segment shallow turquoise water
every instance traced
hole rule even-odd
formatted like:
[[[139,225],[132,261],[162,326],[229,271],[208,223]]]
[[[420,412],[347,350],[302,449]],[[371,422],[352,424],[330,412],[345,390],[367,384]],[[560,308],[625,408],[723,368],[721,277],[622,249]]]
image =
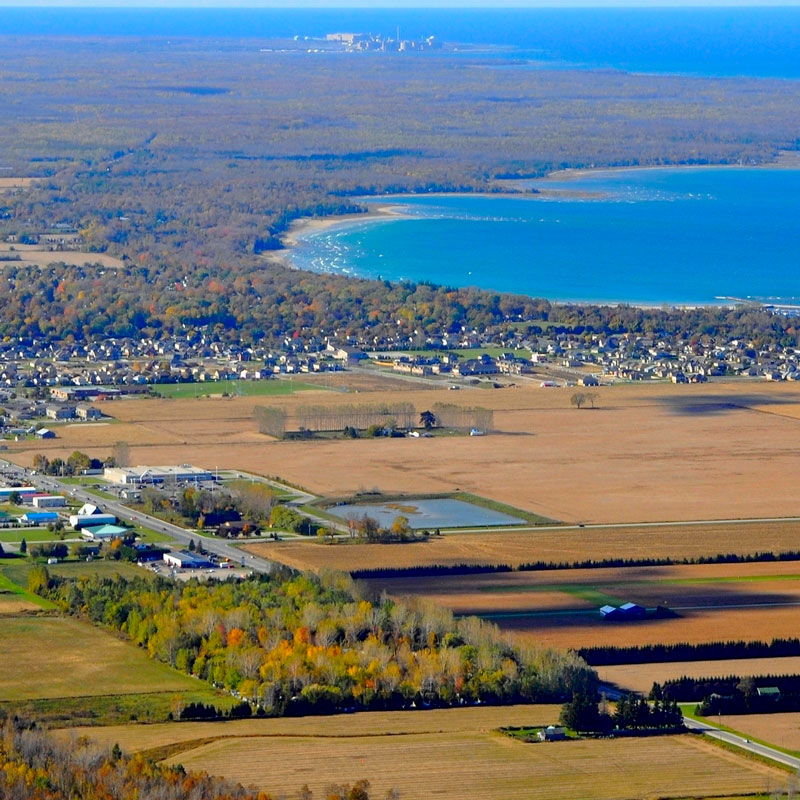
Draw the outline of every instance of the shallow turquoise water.
[[[600,171],[566,180],[533,181],[535,187],[557,192],[544,197],[520,198],[463,195],[398,197],[379,201],[383,205],[390,203],[409,218],[359,221],[303,236],[292,258],[302,268],[397,280],[426,280],[450,286],[472,286],[562,300],[657,303],[714,303],[729,298],[748,298],[800,303],[800,169],[738,168],[679,168]]]
[[[411,528],[416,530],[459,527],[517,525],[524,524],[524,520],[496,511],[479,507],[456,499],[433,499],[425,500],[412,498],[390,504],[345,504],[328,508],[328,512],[344,520],[357,519],[366,515],[375,519],[380,526],[389,528],[399,515],[405,516]]]

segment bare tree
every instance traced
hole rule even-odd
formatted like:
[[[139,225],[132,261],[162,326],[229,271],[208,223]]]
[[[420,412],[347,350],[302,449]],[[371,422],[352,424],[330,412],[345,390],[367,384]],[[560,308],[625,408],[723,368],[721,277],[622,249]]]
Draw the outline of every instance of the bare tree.
[[[130,466],[130,448],[127,442],[121,441],[117,441],[112,448],[112,457],[116,466],[119,467],[126,467]]]
[[[585,404],[587,400],[587,396],[582,393],[575,393],[571,396],[570,401],[571,405],[575,406],[579,409]]]

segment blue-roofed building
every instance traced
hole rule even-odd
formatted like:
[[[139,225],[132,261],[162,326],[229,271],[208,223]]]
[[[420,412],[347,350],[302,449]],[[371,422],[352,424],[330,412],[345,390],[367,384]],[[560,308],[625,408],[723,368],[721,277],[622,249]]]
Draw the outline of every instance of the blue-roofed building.
[[[59,519],[59,515],[55,512],[28,512],[17,519],[24,525],[29,525],[33,526],[46,525],[49,523],[56,523]]]

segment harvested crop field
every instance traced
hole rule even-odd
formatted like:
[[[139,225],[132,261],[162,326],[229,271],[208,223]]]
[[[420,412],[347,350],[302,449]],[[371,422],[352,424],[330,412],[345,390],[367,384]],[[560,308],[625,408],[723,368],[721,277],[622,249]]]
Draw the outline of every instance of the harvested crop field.
[[[800,712],[785,713],[742,715],[722,715],[720,719],[721,724],[740,732],[751,738],[761,740],[778,747],[800,752]]]
[[[343,497],[362,488],[411,493],[450,492],[458,488],[554,519],[577,522],[622,522],[800,516],[800,495],[796,492],[800,421],[792,415],[800,405],[800,392],[791,384],[731,382],[702,385],[620,385],[599,389],[599,408],[579,410],[570,406],[569,391],[540,389],[532,386],[494,390],[463,389],[455,397],[441,389],[378,391],[360,394],[324,392],[325,404],[412,401],[419,412],[441,402],[495,409],[495,432],[485,437],[455,436],[413,439],[330,439],[306,442],[274,441],[258,433],[251,414],[255,404],[276,405],[291,411],[305,403],[320,404],[322,395],[310,391],[282,398],[139,400],[114,402],[112,413],[121,424],[52,442],[9,443],[9,456],[29,466],[35,452],[66,456],[78,445],[98,456],[106,456],[113,441],[124,440],[131,444],[131,458],[138,463],[195,463],[204,467],[239,468],[262,474],[279,474],[318,493]]]
[[[2,644],[3,679],[0,683],[0,701],[19,701],[37,698],[74,697],[89,695],[124,694],[167,691],[197,690],[197,681],[148,658],[145,652],[97,628],[69,617],[19,616],[0,616],[0,640]]]
[[[181,763],[188,769],[201,769],[268,790],[290,791],[307,782],[316,795],[323,796],[325,786],[331,782],[342,783],[365,777],[378,797],[394,787],[404,800],[427,800],[441,792],[454,797],[479,797],[483,800],[572,800],[607,800],[636,797],[674,797],[762,791],[776,781],[777,772],[728,754],[690,736],[622,741],[603,740],[550,743],[542,745],[515,742],[498,733],[465,732],[420,734],[396,737],[299,738],[261,741],[259,747],[253,739],[236,739],[211,743],[180,754],[166,763]],[[670,764],[669,769],[654,769],[654,764]]]
[[[442,733],[487,732],[503,726],[544,725],[556,722],[560,711],[560,705],[489,706],[417,711],[372,712],[314,717],[236,720],[228,722],[188,722],[179,724],[139,725],[126,725],[95,728],[88,735],[106,747],[117,741],[125,752],[151,751],[179,744],[219,738],[312,736],[331,737],[363,736],[368,737]],[[73,729],[79,736],[88,733],[84,728]],[[70,729],[65,729],[60,735],[70,735]]]
[[[751,554],[757,551],[800,551],[800,522],[766,522],[762,523],[728,523],[709,525],[675,525],[654,527],[566,528],[500,532],[487,530],[476,534],[449,534],[410,544],[320,544],[315,541],[292,541],[247,545],[246,550],[300,569],[330,568],[344,571],[438,565],[485,565],[506,564],[511,566],[538,561],[554,563],[610,558],[696,558],[720,553]]]
[[[63,263],[69,265],[100,264],[105,267],[120,268],[124,266],[121,260],[105,254],[99,253],[82,252],[73,250],[56,251],[32,245],[13,245],[13,252],[8,245],[0,245],[0,255],[6,255],[20,256],[19,260],[5,261],[0,261],[0,267],[5,265],[14,266],[33,266],[37,267],[46,266],[53,263]]]
[[[509,739],[493,729],[503,724],[540,724],[556,717],[558,708],[536,706],[436,711],[372,713],[337,717],[122,727],[90,730],[89,735],[110,746],[118,741],[123,750],[163,748],[180,741],[167,761],[216,774],[278,794],[293,796],[305,782],[317,796],[324,796],[325,785],[369,779],[371,796],[381,797],[394,787],[404,800],[427,800],[440,794],[456,797],[479,797],[483,800],[532,800],[556,797],[578,800],[609,800],[651,797],[702,797],[761,792],[781,779],[779,773],[767,766],[740,758],[690,735],[627,740],[572,741],[544,744],[527,744]]]
[[[732,609],[686,612],[681,618],[624,623],[605,623],[593,614],[588,615],[584,624],[544,625],[531,617],[492,619],[504,631],[518,637],[522,642],[526,640],[559,648],[572,648],[606,646],[631,646],[657,644],[698,643],[747,639],[752,640],[770,641],[774,638],[789,638],[797,635],[798,607],[775,609]]]
[[[377,591],[385,590],[395,596],[424,596],[460,615],[475,614],[495,622],[501,629],[544,644],[571,649],[608,644],[620,646],[657,643],[700,642],[747,638],[768,640],[795,636],[800,603],[800,565],[796,562],[770,562],[750,564],[690,565],[684,566],[559,570],[416,578],[373,579],[367,582]],[[597,611],[604,604],[620,605],[631,601],[647,607],[668,606],[678,616],[625,622],[603,620]]]
[[[676,680],[682,677],[696,678],[738,676],[781,675],[800,674],[800,657],[779,657],[771,658],[738,659],[620,665],[599,667],[597,671],[602,681],[613,684],[620,688],[648,694],[654,682],[662,683],[668,680]],[[795,715],[800,730],[800,714]]]

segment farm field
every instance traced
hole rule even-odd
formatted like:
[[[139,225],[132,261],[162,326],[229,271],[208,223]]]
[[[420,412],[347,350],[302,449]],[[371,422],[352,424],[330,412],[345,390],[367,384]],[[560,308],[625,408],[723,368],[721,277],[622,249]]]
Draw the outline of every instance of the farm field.
[[[556,563],[608,558],[694,558],[722,553],[749,554],[759,551],[782,552],[800,550],[800,522],[771,522],[767,523],[726,523],[710,525],[666,525],[655,528],[638,526],[632,527],[535,529],[526,531],[486,531],[465,534],[453,533],[410,544],[320,544],[315,541],[292,541],[249,545],[245,549],[296,568],[315,570],[327,568],[345,571],[364,569],[397,568],[434,565],[484,565],[507,564],[511,566],[539,561]]]
[[[751,738],[767,742],[778,747],[800,752],[800,712],[782,712],[784,713],[743,715],[722,715],[719,719],[722,725],[738,731]]]
[[[396,596],[423,596],[461,615],[479,615],[496,623],[503,630],[555,647],[572,648],[610,644],[622,646],[655,643],[700,642],[744,638],[766,639],[795,637],[797,616],[800,609],[800,565],[796,561],[747,564],[695,565],[660,567],[561,570],[415,578],[374,579],[367,581],[376,591],[385,590]],[[602,621],[597,610],[606,603],[619,605],[630,601],[649,607],[667,605],[679,616],[626,622]]]
[[[494,730],[501,724],[538,724],[552,719],[558,708],[537,706],[412,712],[381,712],[314,719],[249,720],[244,722],[112,727],[89,730],[89,735],[107,746],[119,741],[123,750],[134,749],[169,755],[166,763],[181,763],[188,769],[200,769],[291,797],[306,782],[318,797],[328,783],[368,779],[377,798],[394,787],[405,800],[427,799],[443,792],[458,797],[478,796],[484,800],[532,800],[556,797],[580,800],[612,800],[635,797],[705,797],[764,792],[784,779],[776,770],[722,750],[689,735],[652,739],[578,741],[537,745],[513,741]],[[667,764],[671,767],[654,769],[655,764]],[[76,732],[64,731],[59,735],[70,736]]]
[[[555,519],[574,522],[622,522],[800,516],[800,496],[796,491],[800,390],[790,384],[739,382],[684,386],[668,384],[620,385],[599,389],[599,408],[578,410],[569,405],[569,390],[539,388],[531,384],[498,390],[464,389],[456,394],[435,388],[362,391],[357,401],[353,393],[324,392],[325,404],[412,401],[419,412],[440,401],[495,409],[495,432],[488,436],[417,439],[331,439],[308,442],[274,441],[257,432],[251,413],[255,404],[282,406],[289,412],[305,403],[320,404],[320,393],[299,392],[293,396],[114,401],[113,413],[119,423],[101,428],[64,430],[56,441],[9,443],[9,458],[29,466],[36,452],[63,457],[77,447],[102,458],[116,440],[128,441],[133,463],[195,463],[203,467],[238,468],[262,474],[278,474],[317,493],[343,496],[363,488],[406,493],[466,491]],[[349,373],[335,379],[346,382]]]
[[[0,244],[0,255],[20,255],[20,260],[8,261],[0,261],[0,267],[6,265],[42,267],[52,263],[64,263],[68,265],[100,264],[105,267],[122,268],[123,262],[119,259],[102,253],[82,252],[73,250],[55,251],[35,245],[29,245],[15,244],[10,246],[6,244]],[[15,248],[12,252],[9,247]]]
[[[0,701],[22,701],[31,699],[150,692],[191,691],[197,689],[197,681],[149,658],[146,653],[112,635],[90,625],[68,617],[26,616],[0,616],[0,639],[3,643],[3,680],[0,686]]]
[[[656,740],[613,741],[609,740],[567,742],[540,746],[511,741],[498,732],[474,732],[403,735],[402,740],[378,736],[331,738],[302,737],[258,742],[248,738],[213,742],[173,757],[166,763],[181,763],[188,769],[202,769],[266,789],[289,791],[306,782],[321,796],[326,783],[351,781],[356,774],[367,778],[378,797],[394,787],[405,800],[426,800],[442,791],[458,797],[480,796],[483,800],[548,800],[555,796],[565,800],[611,800],[615,798],[675,796],[763,790],[778,780],[775,771],[724,755],[712,746],[687,736]],[[657,764],[670,763],[670,771],[652,769]]]
[[[7,176],[5,177],[0,177],[0,191],[9,189],[26,187],[31,185],[31,177],[15,177]]]
[[[602,681],[614,684],[620,688],[648,694],[653,683],[684,677],[695,678],[713,677],[773,675],[800,674],[800,657],[778,657],[772,658],[737,659],[619,665],[598,667],[597,671]],[[800,713],[795,715],[800,732]]]
[[[168,723],[147,726],[129,725],[98,727],[88,734],[102,746],[111,746],[117,741],[125,752],[153,751],[169,748],[181,749],[182,743],[194,747],[196,742],[224,738],[308,736],[335,737],[359,736],[370,737],[479,731],[489,732],[502,726],[543,725],[557,722],[560,705],[536,705],[489,706],[417,711],[379,711],[316,717],[234,720],[227,722],[188,722],[177,725]],[[70,736],[70,729],[65,729],[59,735]]]

